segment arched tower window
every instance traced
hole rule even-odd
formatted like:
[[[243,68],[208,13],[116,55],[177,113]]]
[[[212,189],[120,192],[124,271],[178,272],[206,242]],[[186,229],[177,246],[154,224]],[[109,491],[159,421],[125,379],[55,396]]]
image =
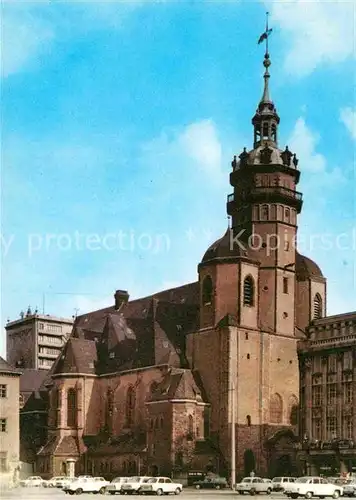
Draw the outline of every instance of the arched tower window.
[[[299,409],[297,396],[293,395],[289,397],[288,405],[288,409],[289,423],[294,426],[298,424],[298,409]]]
[[[272,134],[272,138],[271,136],[272,141],[277,142],[277,129],[276,124],[272,124],[271,128]]]
[[[270,401],[269,409],[270,415],[270,421],[271,423],[275,423],[277,424],[282,423],[283,415],[283,402],[281,396],[277,393],[276,393],[271,396]]]
[[[268,123],[264,122],[266,123],[263,123],[263,139],[267,140],[268,138],[269,140],[269,128]]]
[[[202,299],[203,305],[207,305],[212,303],[213,289],[213,285],[211,277],[209,275],[204,278],[202,288]]]
[[[77,393],[75,389],[74,388],[70,388],[67,393],[67,426],[70,427],[76,427],[77,421]]]
[[[285,222],[289,223],[290,221],[290,210],[291,209],[287,208],[285,210]]]
[[[255,129],[255,143],[259,142],[261,138],[261,129],[259,124],[256,124]]]
[[[243,304],[246,306],[250,306],[250,307],[254,305],[254,282],[253,278],[250,275],[245,278],[244,282],[243,291],[244,295],[243,296]]]
[[[322,299],[319,293],[317,293],[314,298],[313,311],[313,319],[319,319],[321,318],[323,314],[322,305]]]
[[[251,424],[251,416],[249,415],[246,416],[246,420],[247,426],[249,426],[250,428]]]
[[[126,426],[128,427],[132,427],[134,423],[135,411],[136,401],[136,397],[135,390],[133,386],[130,386],[127,391],[126,402]]]

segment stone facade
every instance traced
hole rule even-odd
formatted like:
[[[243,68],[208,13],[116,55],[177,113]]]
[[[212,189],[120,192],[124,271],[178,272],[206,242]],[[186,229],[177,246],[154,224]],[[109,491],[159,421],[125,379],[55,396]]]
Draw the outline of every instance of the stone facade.
[[[19,442],[20,438],[19,421],[19,395],[20,397],[19,384],[20,372],[9,365],[4,359],[0,357],[0,485],[10,485],[16,482],[19,476],[20,465],[19,460]]]
[[[303,436],[302,449],[299,453],[299,457],[306,471],[333,475],[340,472],[356,472],[356,312],[328,317],[314,321],[308,328],[308,339],[300,342],[298,346],[300,369],[301,435]]]
[[[234,190],[227,200],[227,211],[231,219],[231,226],[223,236],[209,247],[198,266],[198,281],[131,302],[127,291],[117,290],[113,307],[91,312],[76,319],[71,337],[53,366],[44,387],[47,400],[49,430],[47,441],[37,454],[37,471],[46,476],[66,472],[66,458],[75,460],[76,473],[90,473],[110,477],[121,474],[145,473],[149,474],[162,473],[182,477],[192,471],[214,471],[232,478],[232,454],[235,449],[237,478],[254,471],[269,476],[300,473],[298,455],[299,371],[296,342],[307,337],[307,328],[311,321],[323,321],[326,309],[326,280],[318,266],[296,250],[297,218],[302,208],[302,194],[296,190],[300,175],[296,154],[278,147],[279,116],[269,96],[268,85],[270,59],[266,53],[263,97],[252,120],[254,136],[253,148],[233,158],[230,182]],[[235,426],[235,443],[231,441]]]

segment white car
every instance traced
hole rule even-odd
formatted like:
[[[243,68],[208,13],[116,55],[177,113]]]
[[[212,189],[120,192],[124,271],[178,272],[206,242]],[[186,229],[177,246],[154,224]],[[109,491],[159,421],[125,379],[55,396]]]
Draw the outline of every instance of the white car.
[[[63,488],[64,492],[72,495],[76,494],[78,495],[85,492],[97,493],[106,494],[106,488],[110,483],[102,477],[83,477],[76,480],[70,483],[67,487]]]
[[[284,491],[290,482],[291,483],[295,482],[295,479],[297,478],[291,477],[276,477],[272,479],[272,487],[273,491]]]
[[[45,481],[39,476],[31,476],[26,479],[21,481],[20,482],[20,486],[29,487],[39,487],[44,485]]]
[[[270,479],[268,479],[257,477],[244,477],[242,481],[235,486],[236,491],[241,494],[248,493],[252,495],[262,493],[271,494],[272,490],[272,483]]]
[[[61,481],[66,478],[63,476],[56,476],[44,482],[43,486],[46,487],[51,488],[58,487],[58,482],[62,482]]]
[[[343,487],[343,495],[345,496],[352,497],[356,496],[356,479],[350,479]]]
[[[115,494],[120,492],[123,484],[128,481],[129,478],[125,477],[118,477],[113,479],[106,489],[111,495],[115,495]]]
[[[340,485],[335,485],[330,482],[326,478],[316,477],[311,477],[307,476],[305,477],[297,478],[294,483],[290,483],[285,488],[285,493],[289,498],[295,499],[302,496],[308,499],[315,497],[323,498],[327,497],[331,497],[335,499],[343,495],[343,487]]]
[[[137,493],[137,492],[143,483],[151,477],[147,476],[141,476],[143,477],[137,476],[132,476],[134,477],[129,477],[127,481],[121,485],[121,494],[125,494],[126,493],[130,494]]]
[[[166,477],[153,477],[143,482],[138,491],[139,494],[148,494],[153,493],[157,495],[160,495],[173,493],[177,495],[181,493],[183,489],[183,485],[181,483],[177,483],[173,482],[170,478]]]
[[[67,487],[73,482],[78,480],[78,478],[76,477],[71,477],[67,476],[57,481],[57,488],[61,488],[63,489]]]

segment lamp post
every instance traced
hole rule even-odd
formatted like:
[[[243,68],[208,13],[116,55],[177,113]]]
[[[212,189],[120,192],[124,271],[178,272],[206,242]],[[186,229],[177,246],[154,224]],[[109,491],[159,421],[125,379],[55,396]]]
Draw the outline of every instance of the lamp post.
[[[235,433],[236,417],[236,391],[235,384],[233,381],[231,388],[232,393],[231,402],[232,407],[231,416],[231,486],[233,490],[235,488],[236,480],[236,437]]]

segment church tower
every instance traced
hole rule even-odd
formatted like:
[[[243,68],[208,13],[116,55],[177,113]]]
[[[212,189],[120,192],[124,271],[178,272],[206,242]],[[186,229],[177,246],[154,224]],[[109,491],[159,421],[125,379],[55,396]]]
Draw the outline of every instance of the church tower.
[[[259,318],[259,327],[265,331],[294,336],[295,320],[295,245],[297,229],[297,217],[302,207],[302,194],[296,190],[300,175],[297,158],[286,146],[283,152],[278,146],[278,129],[280,121],[276,108],[270,96],[269,83],[270,76],[269,69],[271,62],[267,48],[263,64],[265,68],[263,94],[252,120],[254,140],[252,150],[247,152],[245,147],[238,160],[235,155],[232,165],[233,170],[230,175],[230,183],[235,191],[227,198],[227,211],[231,219],[234,238],[244,241],[249,255],[251,251],[260,264],[258,291],[260,299]]]

